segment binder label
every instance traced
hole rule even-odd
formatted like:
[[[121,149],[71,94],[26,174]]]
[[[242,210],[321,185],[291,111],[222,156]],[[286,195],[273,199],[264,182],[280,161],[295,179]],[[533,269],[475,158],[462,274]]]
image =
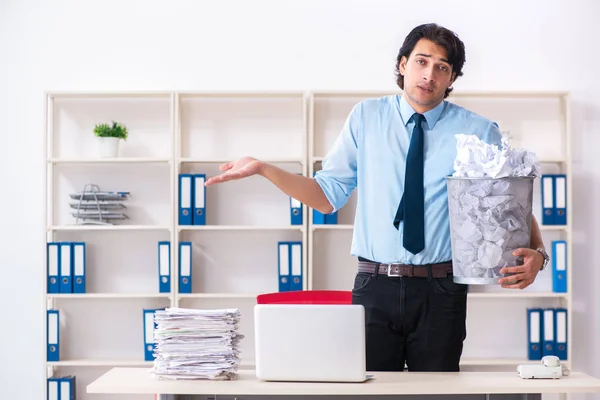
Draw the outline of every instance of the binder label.
[[[554,311],[552,310],[545,310],[544,313],[544,340],[550,342],[554,341],[554,324],[553,315]]]
[[[180,195],[181,207],[183,209],[187,209],[191,208],[191,177],[183,176],[185,177],[181,177],[181,197]]]
[[[566,179],[563,177],[556,177],[556,208],[559,209],[565,209],[566,207]]]
[[[191,246],[182,244],[181,249],[181,261],[180,259],[181,267],[181,276],[185,276],[186,277],[190,276],[191,264]]]
[[[195,184],[195,206],[198,210],[198,208],[203,209],[205,206],[205,188],[204,183],[205,185],[205,180],[204,176],[197,175],[195,179],[196,179]]]
[[[164,244],[163,243],[160,247],[160,270],[161,280],[164,284],[165,283],[167,282],[167,278],[169,274],[169,256],[168,245]]]
[[[564,312],[557,312],[556,318],[557,340],[555,340],[559,343],[566,343],[567,340],[566,335],[566,313]]]
[[[79,276],[83,276],[84,274],[84,249],[82,245],[75,245],[74,248],[74,275]]]
[[[566,254],[565,243],[556,243],[556,269],[559,271],[565,271],[566,269]]]
[[[49,264],[49,275],[54,276],[58,276],[58,268],[59,260],[58,247],[55,245],[50,245],[49,248],[49,256],[48,260]]]
[[[58,314],[54,312],[50,312],[52,313],[48,313],[48,344],[58,344]]]
[[[530,342],[533,343],[540,343],[540,325],[541,327],[540,318],[540,313],[538,312],[531,312],[530,315]]]

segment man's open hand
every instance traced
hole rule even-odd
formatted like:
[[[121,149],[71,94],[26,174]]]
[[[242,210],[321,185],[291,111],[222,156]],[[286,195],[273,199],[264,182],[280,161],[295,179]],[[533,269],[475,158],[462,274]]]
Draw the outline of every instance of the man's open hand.
[[[207,180],[205,184],[207,186],[218,183],[244,178],[259,173],[262,166],[262,162],[252,157],[244,157],[236,161],[225,163],[219,166],[219,170],[225,171],[223,174],[212,177]]]

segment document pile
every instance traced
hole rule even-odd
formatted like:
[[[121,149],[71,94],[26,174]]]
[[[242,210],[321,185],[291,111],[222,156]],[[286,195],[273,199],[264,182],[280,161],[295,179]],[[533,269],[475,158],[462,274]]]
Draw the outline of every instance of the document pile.
[[[454,162],[454,172],[453,176],[460,177],[487,177],[496,179],[506,177],[540,177],[540,169],[539,162],[535,153],[522,149],[517,149],[510,146],[505,138],[503,138],[501,147],[484,142],[475,135],[457,134],[457,155]]]
[[[155,358],[152,371],[159,379],[195,379],[228,380],[235,378],[239,365],[239,344],[243,336],[238,333],[239,320],[241,315],[238,309],[225,309],[203,310],[176,308],[167,308],[163,310],[157,310],[155,314],[156,328],[154,332],[155,350]]]
[[[122,211],[127,207],[124,203],[128,198],[130,192],[101,191],[98,185],[88,184],[82,192],[72,193],[70,195],[71,200],[68,204],[72,210],[71,215],[76,218],[76,224],[90,224],[111,225],[111,220],[121,220],[129,218]]]
[[[536,154],[524,150],[511,148],[504,139],[501,147],[485,143],[476,136],[459,134],[457,138],[457,154],[454,164],[455,171],[452,177],[447,178],[454,274],[454,281],[469,284],[497,284],[498,279],[503,276],[499,271],[504,267],[517,265],[520,261],[512,254],[515,249],[522,247],[529,247],[532,210],[533,180],[541,174]]]

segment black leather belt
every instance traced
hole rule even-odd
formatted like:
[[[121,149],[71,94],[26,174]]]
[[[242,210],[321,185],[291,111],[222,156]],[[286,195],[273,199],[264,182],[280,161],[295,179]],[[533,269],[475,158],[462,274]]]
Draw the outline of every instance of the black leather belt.
[[[417,265],[400,264],[394,263],[389,264],[364,261],[359,261],[358,266],[358,272],[375,273],[376,270],[378,274],[386,275],[392,277],[421,277],[426,278],[430,276],[430,270],[432,278],[444,278],[452,274],[452,262],[446,262],[433,264]]]

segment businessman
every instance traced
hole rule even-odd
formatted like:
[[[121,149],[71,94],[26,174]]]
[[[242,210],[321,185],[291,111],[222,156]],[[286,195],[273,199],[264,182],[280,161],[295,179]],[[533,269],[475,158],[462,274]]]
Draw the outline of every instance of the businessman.
[[[312,178],[292,174],[260,160],[248,157],[221,165],[223,173],[208,180],[206,186],[259,174],[266,178],[288,195],[325,214],[334,212],[344,206],[354,189],[358,187],[358,199],[351,253],[357,257],[357,269],[353,289],[353,303],[364,305],[366,313],[366,335],[367,369],[371,371],[400,371],[406,366],[413,371],[458,371],[466,332],[467,286],[453,282],[452,275],[450,231],[445,177],[451,175],[456,154],[456,133],[472,134],[489,143],[500,144],[501,134],[496,123],[445,100],[457,78],[463,75],[465,56],[464,43],[451,31],[434,23],[415,27],[407,36],[397,55],[396,80],[403,94],[364,100],[355,105],[348,117],[339,136],[323,161],[322,169]],[[548,261],[536,219],[532,223],[531,247],[514,251],[525,260],[521,265],[504,268],[501,272],[514,274],[501,280],[502,287],[522,289],[530,285]]]

